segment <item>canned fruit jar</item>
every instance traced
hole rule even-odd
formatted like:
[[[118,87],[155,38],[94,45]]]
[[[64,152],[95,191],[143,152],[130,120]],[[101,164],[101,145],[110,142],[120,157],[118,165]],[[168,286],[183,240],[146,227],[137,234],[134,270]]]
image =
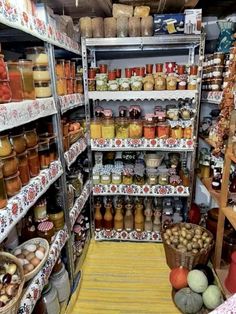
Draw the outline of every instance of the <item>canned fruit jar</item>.
[[[129,131],[130,133],[130,138],[137,139],[142,138],[143,132],[143,128],[142,121],[138,120],[131,120],[130,123]]]

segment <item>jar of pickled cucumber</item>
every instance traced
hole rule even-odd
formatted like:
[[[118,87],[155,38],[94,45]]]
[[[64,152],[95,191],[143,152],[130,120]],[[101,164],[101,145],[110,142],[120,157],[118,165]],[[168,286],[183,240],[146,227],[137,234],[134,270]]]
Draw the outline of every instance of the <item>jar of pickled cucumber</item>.
[[[108,75],[105,73],[99,73],[101,74],[96,74],[96,90],[99,91],[107,91],[108,87]]]
[[[142,77],[140,76],[135,76],[131,77],[131,87],[132,91],[141,91],[143,86]]]
[[[183,137],[183,128],[180,126],[178,125],[172,128],[171,129],[171,138],[178,139],[184,138]]]
[[[129,91],[130,89],[130,79],[128,78],[120,78],[119,81],[119,90],[122,91]]]
[[[102,120],[102,138],[105,139],[111,139],[115,138],[115,126],[114,119],[110,117],[107,117]]]
[[[129,122],[127,118],[120,117],[116,119],[116,127],[115,125],[116,133],[116,138],[125,139],[129,138]]]

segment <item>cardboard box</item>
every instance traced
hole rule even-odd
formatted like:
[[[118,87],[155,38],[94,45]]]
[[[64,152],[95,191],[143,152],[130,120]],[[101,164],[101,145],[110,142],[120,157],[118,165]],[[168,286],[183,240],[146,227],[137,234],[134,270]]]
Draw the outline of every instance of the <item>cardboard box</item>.
[[[184,31],[185,34],[200,34],[201,32],[202,14],[202,9],[186,9],[184,12],[185,16],[185,20]]]
[[[185,15],[181,13],[174,13],[172,14],[154,14],[154,35],[167,34],[180,34],[184,33],[184,23]]]

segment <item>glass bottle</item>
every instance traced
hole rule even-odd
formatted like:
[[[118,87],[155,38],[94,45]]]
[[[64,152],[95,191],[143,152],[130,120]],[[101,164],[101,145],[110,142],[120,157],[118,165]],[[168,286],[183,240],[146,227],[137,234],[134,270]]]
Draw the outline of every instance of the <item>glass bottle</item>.
[[[135,210],[135,216],[134,220],[135,228],[136,231],[141,232],[144,230],[144,220],[143,209],[143,205],[139,203],[137,205],[136,203]]]
[[[114,218],[114,229],[118,231],[124,230],[123,229],[123,224],[124,226],[123,217],[123,212],[122,214],[123,207],[121,203],[118,203],[116,207],[116,210]]]
[[[104,224],[104,228],[108,230],[111,230],[113,227],[113,222],[112,207],[112,203],[110,202],[108,202],[105,206]]]
[[[2,209],[6,207],[7,203],[7,198],[5,185],[3,176],[2,167],[3,169],[3,164],[4,163],[0,162],[0,209]]]
[[[99,201],[97,201],[95,205],[95,213],[94,217],[95,221],[95,228],[96,230],[100,230],[102,227],[102,221],[101,206],[101,202]]]
[[[144,230],[148,232],[151,232],[153,228],[152,215],[153,215],[152,206],[152,200],[153,199],[149,198],[146,203],[146,207],[144,213],[145,217]]]
[[[128,203],[125,207],[126,210],[124,218],[124,227],[126,231],[130,231],[133,230],[134,226],[134,220],[133,213],[132,211],[133,207],[132,203]]]

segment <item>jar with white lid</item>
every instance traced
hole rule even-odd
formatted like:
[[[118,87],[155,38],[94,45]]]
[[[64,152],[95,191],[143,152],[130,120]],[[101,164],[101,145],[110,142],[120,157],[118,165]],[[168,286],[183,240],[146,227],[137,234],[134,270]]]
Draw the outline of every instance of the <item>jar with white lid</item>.
[[[43,290],[42,294],[43,302],[46,308],[48,314],[49,313],[60,313],[60,305],[59,303],[57,290],[49,281],[49,283]]]
[[[70,285],[68,273],[63,263],[61,270],[59,272],[51,274],[51,279],[52,287],[53,285],[56,289],[57,290],[59,303],[64,302],[69,300],[70,292]],[[55,312],[58,313],[60,312]]]

